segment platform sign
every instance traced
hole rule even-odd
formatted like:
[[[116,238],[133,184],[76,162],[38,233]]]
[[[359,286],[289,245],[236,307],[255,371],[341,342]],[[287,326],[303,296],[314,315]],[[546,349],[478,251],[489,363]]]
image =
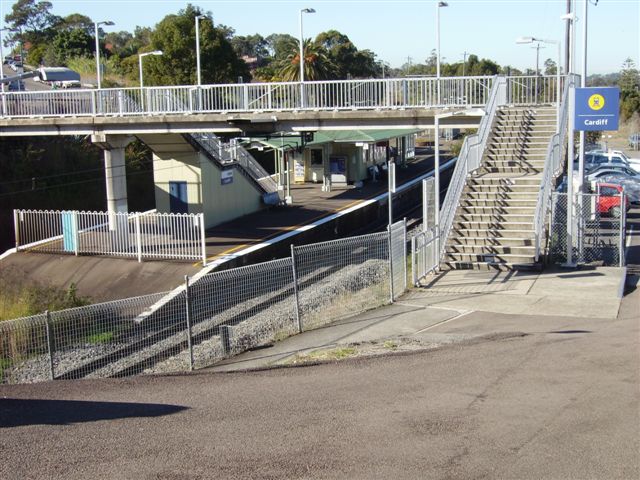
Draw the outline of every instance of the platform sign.
[[[233,170],[229,169],[227,170],[222,170],[221,175],[221,185],[227,185],[233,183]]]
[[[596,88],[577,88],[575,91],[575,129],[582,131],[613,131],[618,129],[619,119],[619,99],[620,93],[618,87],[598,87]]]

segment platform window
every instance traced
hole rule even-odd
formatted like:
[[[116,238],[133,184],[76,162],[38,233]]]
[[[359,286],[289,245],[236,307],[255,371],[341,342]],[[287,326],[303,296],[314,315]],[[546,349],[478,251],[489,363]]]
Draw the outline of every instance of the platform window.
[[[323,164],[323,154],[322,150],[318,149],[315,149],[310,151],[311,159],[311,165],[314,166],[322,166]]]

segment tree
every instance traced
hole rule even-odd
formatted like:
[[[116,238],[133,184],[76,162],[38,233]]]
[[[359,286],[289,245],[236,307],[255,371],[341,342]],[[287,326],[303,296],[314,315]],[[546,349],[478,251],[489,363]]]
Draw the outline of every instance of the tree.
[[[146,58],[144,62],[145,76],[149,85],[180,85],[195,84],[197,78],[195,44],[195,18],[203,12],[189,3],[186,8],[179,11],[177,15],[168,15],[159,23],[151,34],[150,45],[144,49],[163,51],[163,55]],[[224,32],[214,27],[209,13],[204,19],[200,20],[200,50],[202,83],[225,83],[234,82],[240,76],[249,79],[249,71],[245,63],[240,59],[227,39]]]
[[[304,76],[305,80],[321,80],[335,77],[336,72],[336,67],[329,59],[323,47],[307,38],[303,44],[304,66]],[[298,43],[294,51],[290,51],[286,58],[278,62],[278,66],[276,76],[282,81],[300,81],[300,56]]]
[[[623,63],[619,81],[620,95],[621,100],[620,105],[620,112],[623,120],[628,120],[635,114],[640,112],[640,76],[635,64],[631,58],[627,58]]]
[[[299,44],[298,40],[289,34],[271,34],[265,38],[268,55],[275,60],[282,60],[289,54],[291,50],[296,48]]]
[[[54,38],[51,44],[51,48],[57,64],[64,65],[69,58],[86,56],[87,57],[92,56],[94,52],[94,39],[84,29],[75,29],[71,30],[61,30]]]
[[[94,35],[94,22],[88,17],[84,15],[78,13],[74,13],[67,16],[61,19],[59,23],[55,25],[56,29],[64,29],[71,30],[80,29],[89,35]]]
[[[379,70],[376,64],[375,54],[368,50],[359,51],[354,44],[350,41],[349,37],[335,30],[328,30],[330,31],[320,33],[315,39],[315,43],[324,49],[329,60],[335,67],[335,78],[342,79],[350,77],[363,78],[375,76]]]
[[[5,21],[11,30],[17,31],[8,37],[9,41],[16,40],[23,42],[37,43],[48,37],[54,36],[51,33],[51,26],[59,23],[60,19],[49,12],[53,4],[47,1],[27,0],[19,0],[13,5],[11,13],[5,15]]]
[[[544,75],[555,75],[557,72],[557,66],[556,62],[549,58],[545,60],[544,65]]]
[[[259,34],[243,36],[235,36],[231,38],[231,43],[238,56],[256,57],[260,61],[265,59],[269,56],[269,52],[267,48],[267,40]]]

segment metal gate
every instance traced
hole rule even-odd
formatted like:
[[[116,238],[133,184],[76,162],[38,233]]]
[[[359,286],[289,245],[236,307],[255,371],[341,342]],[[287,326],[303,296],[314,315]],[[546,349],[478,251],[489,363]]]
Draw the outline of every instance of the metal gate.
[[[568,225],[568,195],[564,193],[553,193],[552,198],[552,203],[550,223],[549,258],[551,263],[564,263],[569,260],[568,243],[571,242],[571,257],[572,263],[586,264],[601,264],[607,266],[623,266],[625,262],[624,255],[626,235],[626,215],[628,202],[623,192],[617,195],[601,194],[579,194],[574,196],[572,221]]]

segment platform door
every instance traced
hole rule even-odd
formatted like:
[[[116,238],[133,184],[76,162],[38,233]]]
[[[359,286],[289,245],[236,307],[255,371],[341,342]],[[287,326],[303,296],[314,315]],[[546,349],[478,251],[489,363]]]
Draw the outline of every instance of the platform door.
[[[170,213],[188,213],[187,183],[182,181],[169,181],[170,207]]]

